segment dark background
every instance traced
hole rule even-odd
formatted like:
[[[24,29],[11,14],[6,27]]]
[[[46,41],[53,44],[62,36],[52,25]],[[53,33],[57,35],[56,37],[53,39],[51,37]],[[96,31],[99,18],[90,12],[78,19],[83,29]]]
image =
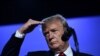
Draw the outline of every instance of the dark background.
[[[98,0],[89,0],[91,1],[87,0],[86,1],[84,0],[0,0],[0,25],[12,24],[21,23],[26,21],[30,18],[37,20],[41,20],[46,17],[56,14],[61,14],[67,18],[73,17],[88,16],[100,15],[100,8],[99,4],[100,6],[100,1]]]

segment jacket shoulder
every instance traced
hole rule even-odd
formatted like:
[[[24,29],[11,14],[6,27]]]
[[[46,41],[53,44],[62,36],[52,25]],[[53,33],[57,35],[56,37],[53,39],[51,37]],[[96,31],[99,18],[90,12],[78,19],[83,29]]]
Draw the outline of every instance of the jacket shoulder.
[[[85,53],[79,53],[79,56],[93,56],[93,55]]]
[[[27,56],[49,56],[50,52],[48,51],[37,51],[33,52],[28,52]]]

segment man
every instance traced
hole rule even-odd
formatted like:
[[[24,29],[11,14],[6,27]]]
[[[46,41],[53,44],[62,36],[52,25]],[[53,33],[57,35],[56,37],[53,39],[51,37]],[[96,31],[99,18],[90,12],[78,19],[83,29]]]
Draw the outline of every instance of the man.
[[[70,46],[68,42],[70,36],[69,35],[68,31],[69,27],[66,21],[65,22],[65,18],[61,15],[57,14],[58,15],[54,15],[50,17],[46,18],[41,21],[38,21],[30,19],[19,29],[16,31],[8,42],[5,46],[3,50],[1,55],[4,56],[18,56],[19,54],[20,48],[24,39],[25,35],[33,30],[36,26],[40,24],[41,26],[42,24],[42,28],[43,34],[44,35],[48,45],[50,49],[50,51],[44,51],[30,52],[26,55],[29,56],[91,56],[91,55],[83,53],[79,53],[73,50]]]

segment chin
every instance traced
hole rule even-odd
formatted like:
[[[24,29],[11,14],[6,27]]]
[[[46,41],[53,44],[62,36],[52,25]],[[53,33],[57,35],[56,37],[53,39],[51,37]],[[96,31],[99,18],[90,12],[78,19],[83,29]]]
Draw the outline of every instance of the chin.
[[[60,46],[56,44],[52,45],[49,47],[52,49],[56,49]]]

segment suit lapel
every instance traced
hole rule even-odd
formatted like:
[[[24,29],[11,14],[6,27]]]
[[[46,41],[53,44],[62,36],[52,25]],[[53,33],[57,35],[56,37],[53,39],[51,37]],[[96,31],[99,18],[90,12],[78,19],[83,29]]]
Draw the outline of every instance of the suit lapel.
[[[49,51],[49,55],[47,56],[54,56],[54,52],[50,50]]]
[[[73,56],[77,56],[77,54],[72,48]]]

